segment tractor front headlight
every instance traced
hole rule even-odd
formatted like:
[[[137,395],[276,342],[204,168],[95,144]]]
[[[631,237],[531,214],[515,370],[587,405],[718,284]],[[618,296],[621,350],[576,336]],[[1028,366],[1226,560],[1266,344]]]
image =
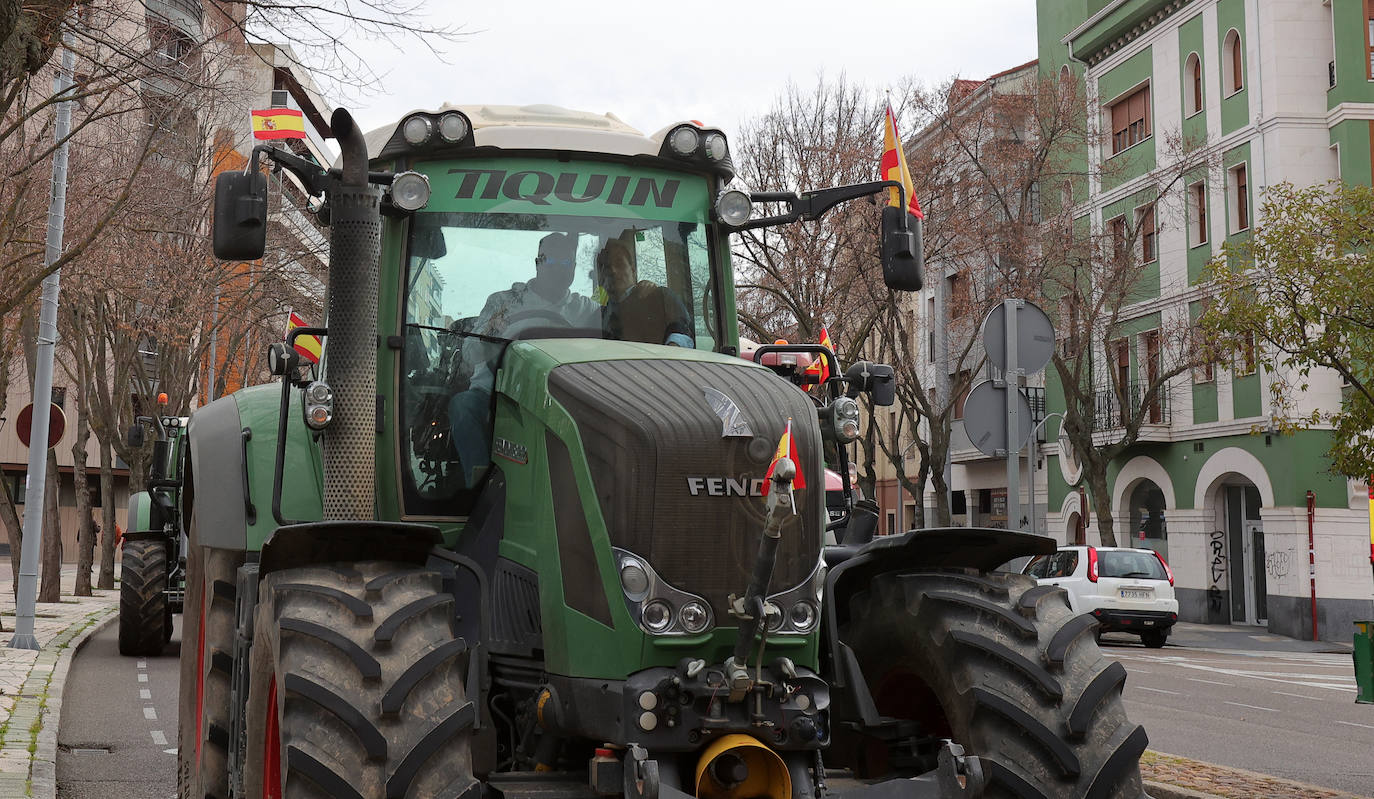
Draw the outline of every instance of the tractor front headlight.
[[[393,180],[390,191],[392,204],[403,211],[412,212],[420,210],[428,204],[431,194],[431,188],[428,178],[423,174],[411,171],[407,171],[396,175]]]
[[[680,624],[684,631],[690,634],[697,634],[706,630],[710,624],[710,613],[705,603],[699,600],[693,600],[683,605],[679,611],[678,618]]]
[[[718,132],[713,132],[706,135],[704,142],[704,149],[708,158],[715,162],[723,161],[728,155],[728,148],[725,136]]]
[[[846,444],[855,441],[860,435],[860,413],[857,401],[849,397],[839,397],[832,401],[832,416],[834,437],[838,442]]]
[[[789,612],[789,620],[794,629],[803,633],[810,632],[815,626],[819,616],[815,605],[810,600],[801,600],[792,606]]]
[[[313,430],[323,430],[332,420],[332,389],[323,381],[314,381],[307,386],[304,393],[304,411],[306,424]]]
[[[737,227],[748,221],[752,214],[752,201],[746,192],[736,189],[732,189],[721,193],[716,202],[716,212],[719,219],[728,226]]]
[[[645,628],[654,633],[666,632],[673,622],[673,614],[671,606],[665,601],[660,599],[652,601],[644,606],[641,615]]]
[[[683,125],[673,130],[669,135],[669,146],[676,155],[683,157],[689,157],[695,154],[701,142],[701,136],[697,129],[691,126]]]
[[[406,119],[402,125],[402,137],[409,145],[418,146],[428,141],[434,132],[434,123],[427,115],[415,114]]]
[[[633,599],[642,599],[647,595],[649,587],[649,578],[642,564],[632,560],[628,560],[621,566],[620,575],[622,586],[627,596]]]
[[[456,112],[446,112],[439,117],[438,129],[440,135],[446,142],[457,143],[463,140],[468,134],[470,127],[468,120],[463,114]]]

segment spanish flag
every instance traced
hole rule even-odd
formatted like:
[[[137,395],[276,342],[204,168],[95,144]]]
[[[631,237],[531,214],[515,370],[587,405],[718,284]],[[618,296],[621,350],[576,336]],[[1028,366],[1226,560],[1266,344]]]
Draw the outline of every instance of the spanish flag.
[[[907,212],[923,221],[924,216],[916,196],[910,170],[907,164],[902,147],[902,141],[897,130],[895,115],[889,101],[886,110],[884,137],[884,148],[880,163],[881,179],[900,182],[908,199]],[[900,207],[900,196],[897,188],[890,188],[889,206]]]
[[[301,335],[296,338],[294,348],[304,359],[313,364],[318,364],[322,354],[322,340],[316,335]],[[289,311],[287,333],[298,327],[307,327],[305,321],[292,310]]]
[[[762,489],[764,496],[768,495],[777,463],[784,457],[790,458],[795,467],[795,476],[792,482],[792,488],[799,490],[805,488],[805,482],[796,443],[792,435],[792,419],[789,418],[772,460],[766,473]]]
[[[817,382],[821,384],[825,383],[829,376],[829,361],[822,356],[812,362],[805,370],[807,374],[812,374],[817,375]],[[820,333],[818,344],[834,352],[834,346],[828,333],[828,329],[823,326]]]
[[[272,109],[251,111],[251,117],[253,134],[256,139],[298,139],[306,137],[302,111],[285,108],[274,108]]]

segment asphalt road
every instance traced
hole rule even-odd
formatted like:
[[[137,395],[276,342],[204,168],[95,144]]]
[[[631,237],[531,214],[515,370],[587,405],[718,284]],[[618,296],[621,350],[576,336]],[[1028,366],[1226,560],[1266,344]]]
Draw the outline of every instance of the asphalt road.
[[[1125,638],[1107,636],[1103,654],[1120,661],[1129,671],[1124,695],[1130,719],[1145,726],[1153,750],[1240,768],[1374,798],[1374,705],[1357,704],[1352,661],[1349,654],[1232,650],[1173,647],[1153,651]]]
[[[176,616],[173,640],[161,656],[145,658],[121,657],[117,647],[117,623],[110,625],[86,642],[74,659],[64,691],[63,709],[58,733],[57,796],[66,799],[173,799],[176,795],[177,710],[181,616]]]

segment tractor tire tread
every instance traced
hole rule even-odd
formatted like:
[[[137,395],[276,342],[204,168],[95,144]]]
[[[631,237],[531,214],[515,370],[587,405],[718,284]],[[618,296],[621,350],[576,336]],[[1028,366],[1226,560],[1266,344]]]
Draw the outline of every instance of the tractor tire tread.
[[[951,737],[984,764],[988,798],[1081,799],[1090,792],[1094,799],[1144,799],[1138,763],[1142,737],[1127,717],[1120,691],[1125,669],[1105,659],[1090,635],[1097,621],[1073,613],[1058,587],[1040,586],[1024,575],[994,572],[982,576],[1008,589],[1002,598],[969,581],[951,580],[947,571],[880,572],[853,598],[839,636],[854,652],[882,714],[930,725],[929,734]],[[938,707],[902,705],[913,696],[931,696]]]
[[[1109,665],[1097,674],[1079,696],[1067,718],[1067,729],[1070,736],[1079,737],[1086,735],[1091,718],[1104,699],[1113,692],[1120,694],[1127,677],[1126,669],[1120,662],[1112,661]]]
[[[248,740],[261,743],[247,750],[246,794],[259,795],[268,713],[278,717],[283,799],[329,796],[405,797],[438,796],[445,785],[468,786],[474,782],[467,739],[476,721],[476,705],[465,698],[463,680],[465,643],[454,634],[452,594],[444,593],[440,574],[395,563],[362,562],[343,568],[311,565],[268,574],[260,583],[249,687]],[[265,700],[274,687],[277,702],[269,708]],[[367,605],[367,616],[354,612]]]
[[[157,540],[125,541],[122,556],[120,596],[119,600],[118,643],[120,654],[127,656],[153,656],[161,654],[165,646],[167,568],[166,564],[167,552],[165,543]]]

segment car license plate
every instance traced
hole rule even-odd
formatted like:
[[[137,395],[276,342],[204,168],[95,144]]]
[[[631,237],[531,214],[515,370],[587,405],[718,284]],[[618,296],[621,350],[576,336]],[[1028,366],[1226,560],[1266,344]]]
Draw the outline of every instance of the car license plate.
[[[1122,599],[1150,599],[1153,595],[1153,590],[1147,590],[1120,589],[1120,595]]]

